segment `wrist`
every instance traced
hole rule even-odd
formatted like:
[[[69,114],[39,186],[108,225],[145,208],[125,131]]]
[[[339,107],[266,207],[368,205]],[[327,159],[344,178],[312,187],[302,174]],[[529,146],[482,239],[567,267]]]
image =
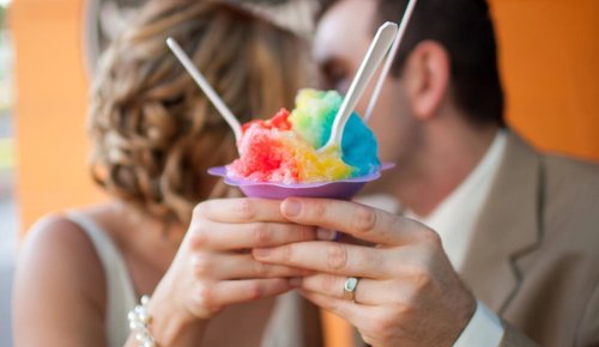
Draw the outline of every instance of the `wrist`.
[[[173,346],[183,346],[193,342],[196,347],[204,334],[208,321],[194,317],[183,309],[178,308],[170,302],[152,298],[148,305],[148,313],[151,318],[150,331],[158,346],[164,347]]]
[[[476,311],[478,304],[478,303],[475,297],[469,292],[465,300],[462,312],[461,319],[464,324],[465,322],[464,327],[470,322]]]
[[[468,291],[467,290],[467,294],[464,300],[462,307],[461,313],[458,318],[462,326],[462,331],[466,327],[471,320],[475,313],[477,308],[477,301],[473,294]]]
[[[475,312],[465,328],[460,335],[459,339],[454,343],[452,347],[483,346],[492,347],[500,346],[504,331],[503,325],[501,321],[494,312],[487,308],[484,304],[477,302]]]
[[[477,309],[477,302],[474,296],[468,291],[467,294],[462,301],[462,303],[456,311],[458,313],[454,320],[456,323],[455,329],[450,340],[453,346],[468,326],[474,315]]]

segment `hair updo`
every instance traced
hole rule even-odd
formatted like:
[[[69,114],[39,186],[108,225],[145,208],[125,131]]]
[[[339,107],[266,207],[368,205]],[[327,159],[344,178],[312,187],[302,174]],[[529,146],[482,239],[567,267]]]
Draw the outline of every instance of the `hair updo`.
[[[292,106],[295,92],[306,84],[306,46],[291,33],[237,6],[216,1],[180,0],[153,0],[146,4],[134,22],[108,49],[102,57],[92,88],[89,127],[93,148],[90,165],[93,179],[111,195],[165,221],[188,223],[194,206],[205,199],[229,196],[230,192],[219,179],[206,175],[207,168],[227,164],[237,156],[233,133],[165,44],[166,37],[174,37],[241,122],[274,114],[279,108]]]

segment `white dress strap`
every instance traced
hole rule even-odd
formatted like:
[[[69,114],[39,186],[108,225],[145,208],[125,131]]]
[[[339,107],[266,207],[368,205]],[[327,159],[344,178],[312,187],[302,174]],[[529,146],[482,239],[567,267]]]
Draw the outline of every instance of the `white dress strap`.
[[[133,284],[124,260],[121,254],[113,241],[107,233],[90,218],[80,213],[73,212],[69,212],[66,217],[79,226],[86,234],[92,242],[103,267],[106,279],[107,297],[106,325],[108,338],[110,347],[121,347],[125,344],[129,334],[129,326],[127,318],[128,311],[132,309],[136,304],[136,296]]]

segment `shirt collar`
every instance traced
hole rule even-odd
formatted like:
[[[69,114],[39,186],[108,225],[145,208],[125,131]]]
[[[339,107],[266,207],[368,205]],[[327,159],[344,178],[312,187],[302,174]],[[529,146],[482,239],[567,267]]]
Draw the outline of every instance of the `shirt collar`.
[[[405,215],[421,222],[436,231],[442,239],[445,251],[456,269],[460,267],[466,253],[468,244],[474,232],[475,224],[481,214],[482,208],[489,195],[494,179],[499,169],[505,151],[507,140],[507,134],[506,130],[501,130],[496,135],[491,145],[478,165],[458,187],[446,198],[437,207],[432,213],[424,217],[420,217],[408,210]]]

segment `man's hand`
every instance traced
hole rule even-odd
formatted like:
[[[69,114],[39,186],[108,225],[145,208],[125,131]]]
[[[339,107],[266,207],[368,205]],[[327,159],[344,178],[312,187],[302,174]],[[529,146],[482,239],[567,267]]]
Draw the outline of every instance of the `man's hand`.
[[[315,241],[300,242],[272,248],[253,249],[253,256],[262,262],[312,270],[317,273],[303,278],[301,289],[304,296],[317,305],[346,319],[357,328],[366,342],[376,347],[411,346],[449,347],[456,341],[474,313],[477,303],[456,274],[443,250],[439,236],[433,231],[420,223],[355,203],[335,200],[291,198],[281,203],[281,214],[293,223],[339,231],[360,240],[375,244],[375,247],[333,242]],[[344,293],[344,285],[348,277],[359,278],[353,301],[347,299],[348,293]]]

